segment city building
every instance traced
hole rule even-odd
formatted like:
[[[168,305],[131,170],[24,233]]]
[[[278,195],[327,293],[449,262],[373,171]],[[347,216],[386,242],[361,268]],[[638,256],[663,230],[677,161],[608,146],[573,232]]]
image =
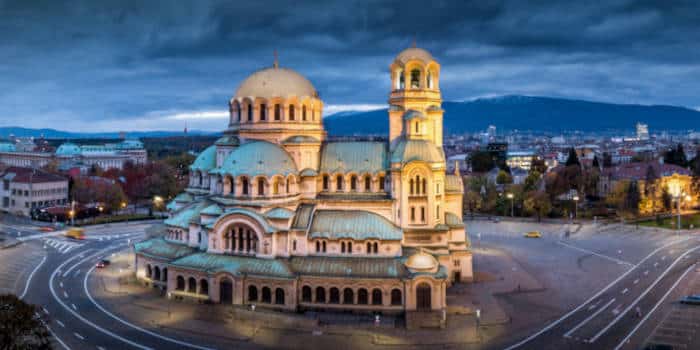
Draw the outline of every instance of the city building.
[[[0,210],[14,214],[28,216],[30,215],[32,209],[49,206],[66,204],[68,200],[68,179],[64,177],[57,175],[30,168],[14,167],[9,167],[0,171],[0,180],[2,183],[0,186]]]
[[[669,191],[670,189],[669,184],[676,184],[680,189],[679,193],[688,196],[687,204],[694,204],[696,200],[696,194],[693,188],[692,174],[688,169],[672,164],[665,164],[660,161],[649,161],[645,162],[640,162],[626,163],[610,168],[606,168],[601,172],[598,184],[598,190],[599,196],[604,197],[611,193],[615,188],[619,182],[623,182],[636,181],[641,195],[650,193],[646,189],[646,182],[648,178],[655,178],[654,193],[650,195],[654,199],[660,199],[664,190]]]
[[[408,327],[435,319],[444,322],[447,287],[456,282],[468,282],[473,280],[471,247],[462,219],[462,177],[447,172],[443,146],[443,113],[439,86],[440,66],[428,51],[414,47],[402,51],[390,65],[389,142],[327,141],[322,119],[323,103],[311,82],[297,72],[277,65],[255,72],[242,82],[229,102],[230,122],[224,136],[200,154],[191,166],[189,188],[170,203],[171,215],[166,221],[167,237],[148,240],[135,244],[137,278],[165,290],[176,298],[288,310],[327,310],[405,314]]]
[[[60,145],[55,152],[45,152],[43,147],[37,151],[21,151],[12,143],[0,143],[0,163],[10,166],[25,167],[43,167],[54,162],[61,168],[69,168],[78,167],[85,171],[95,165],[103,169],[117,168],[121,170],[126,162],[132,162],[136,164],[146,163],[148,154],[139,140],[125,140],[119,143],[110,143],[102,145],[84,145],[80,146],[69,142]]]
[[[519,168],[529,171],[531,167],[533,162],[536,158],[536,155],[534,151],[529,151],[508,151],[506,155],[506,164],[510,169]]]

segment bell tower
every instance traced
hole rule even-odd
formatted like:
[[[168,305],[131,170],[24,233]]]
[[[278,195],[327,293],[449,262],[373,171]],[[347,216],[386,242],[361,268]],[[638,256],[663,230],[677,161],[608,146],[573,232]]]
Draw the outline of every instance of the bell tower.
[[[389,120],[390,124],[389,135],[392,151],[397,141],[402,138],[421,139],[433,142],[437,147],[442,147],[443,141],[443,111],[441,107],[442,100],[439,86],[440,66],[430,53],[423,49],[414,46],[399,53],[390,66],[390,73],[392,90],[389,99]]]

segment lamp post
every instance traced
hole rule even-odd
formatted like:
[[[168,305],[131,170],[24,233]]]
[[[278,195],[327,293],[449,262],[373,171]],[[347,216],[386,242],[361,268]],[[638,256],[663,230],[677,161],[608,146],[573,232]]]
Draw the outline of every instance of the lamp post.
[[[573,197],[574,205],[574,217],[577,218],[577,204],[579,200],[580,199],[578,195],[576,195]]]
[[[670,195],[671,194],[677,205],[677,229],[680,234],[681,222],[681,208],[680,203],[682,199],[685,194],[682,191],[680,181],[676,179],[672,179],[668,185]]]
[[[75,214],[75,201],[72,201],[71,204],[71,210],[69,211],[69,215],[71,219],[71,226],[75,226],[74,222]]]
[[[511,200],[511,217],[514,217],[514,197],[513,193],[507,193],[506,197]]]

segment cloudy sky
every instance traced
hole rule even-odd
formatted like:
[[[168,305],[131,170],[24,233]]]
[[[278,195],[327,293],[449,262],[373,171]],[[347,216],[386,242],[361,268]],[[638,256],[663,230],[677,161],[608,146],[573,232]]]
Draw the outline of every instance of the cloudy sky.
[[[82,1],[0,1],[0,126],[46,127],[82,131],[153,130],[181,130],[186,122],[191,129],[221,130],[226,126],[225,113],[228,99],[247,74],[272,64],[274,50],[279,51],[280,65],[297,70],[312,81],[328,108],[326,112],[380,107],[385,103],[389,89],[388,67],[393,57],[416,38],[418,46],[428,49],[442,64],[441,87],[445,100],[462,100],[506,94],[555,96],[617,103],[670,104],[700,109],[700,1],[605,1],[605,5],[592,6],[590,1],[312,1]]]

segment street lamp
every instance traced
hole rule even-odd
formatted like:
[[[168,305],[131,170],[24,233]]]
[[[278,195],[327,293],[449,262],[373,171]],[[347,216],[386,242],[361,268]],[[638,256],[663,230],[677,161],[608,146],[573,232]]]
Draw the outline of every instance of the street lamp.
[[[574,217],[577,218],[577,204],[579,200],[580,199],[578,195],[575,195],[573,198],[575,209],[574,213]]]
[[[506,197],[511,200],[511,217],[514,217],[514,197],[513,193],[507,193]]]
[[[681,203],[682,197],[686,194],[682,192],[680,181],[677,179],[673,179],[668,183],[669,193],[671,194],[677,205],[677,229],[680,234],[681,224]]]

